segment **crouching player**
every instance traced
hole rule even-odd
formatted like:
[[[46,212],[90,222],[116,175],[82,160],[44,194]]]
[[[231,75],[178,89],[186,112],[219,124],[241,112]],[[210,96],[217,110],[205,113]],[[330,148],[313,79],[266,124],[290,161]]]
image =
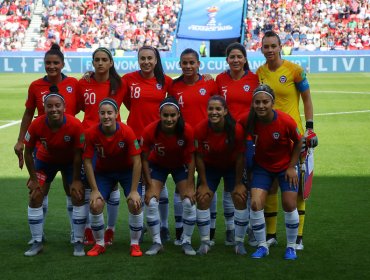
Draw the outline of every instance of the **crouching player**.
[[[80,121],[71,115],[65,114],[65,101],[62,95],[56,92],[53,92],[46,95],[44,99],[45,114],[39,117],[34,121],[30,125],[24,139],[25,149],[25,161],[30,177],[27,186],[30,191],[29,196],[28,219],[33,242],[31,248],[23,254],[26,256],[33,256],[42,251],[43,247],[42,242],[44,213],[43,215],[42,204],[44,197],[48,195],[50,186],[59,170],[67,180],[63,180],[64,188],[67,196],[71,196],[73,207],[72,219],[73,221],[72,225],[74,234],[74,256],[85,256],[83,245],[84,230],[87,214],[84,207],[84,189],[80,177],[81,161],[81,157],[84,139],[82,126]],[[34,161],[32,154],[38,142],[41,143],[38,147]]]
[[[183,233],[182,246],[183,252],[187,255],[195,255],[196,253],[191,245],[191,239],[196,221],[195,193],[194,176],[195,169],[194,150],[194,141],[193,130],[190,125],[184,122],[176,99],[172,97],[167,97],[161,103],[159,108],[160,116],[160,120],[152,123],[145,128],[142,137],[142,152],[143,171],[146,187],[145,202],[147,206],[147,223],[153,237],[153,244],[150,249],[145,253],[148,255],[155,255],[163,249],[160,236],[160,230],[159,213],[158,209],[160,193],[169,174],[171,174],[174,180],[182,201],[183,211],[182,215],[183,219]]]
[[[86,131],[86,143],[83,157],[85,170],[88,181],[91,187],[90,206],[90,218],[91,226],[96,243],[92,249],[86,253],[89,256],[97,256],[105,252],[104,231],[104,221],[103,210],[105,203],[118,182],[120,183],[123,188],[127,201],[129,212],[129,222],[131,242],[130,252],[131,256],[138,257],[142,255],[139,245],[139,240],[143,224],[143,216],[141,208],[141,187],[138,185],[141,173],[141,161],[140,156],[141,150],[132,129],[123,123],[116,121],[118,114],[118,105],[112,98],[105,98],[99,104],[99,117],[100,123],[93,126]],[[92,160],[95,153],[97,157],[95,168],[93,166]]]
[[[284,210],[287,241],[287,246],[284,258],[290,260],[296,259],[295,244],[298,233],[299,218],[297,208],[297,199],[298,183],[297,166],[302,144],[301,136],[294,120],[287,114],[277,110],[273,110],[275,98],[273,90],[267,85],[261,85],[254,90],[252,104],[247,123],[247,134],[253,137],[255,146],[254,165],[252,170],[250,222],[258,245],[256,252],[252,254],[252,258],[261,258],[267,256],[269,252],[268,246],[266,240],[264,209],[266,198],[271,187],[275,179],[278,179],[282,194],[282,205]]]

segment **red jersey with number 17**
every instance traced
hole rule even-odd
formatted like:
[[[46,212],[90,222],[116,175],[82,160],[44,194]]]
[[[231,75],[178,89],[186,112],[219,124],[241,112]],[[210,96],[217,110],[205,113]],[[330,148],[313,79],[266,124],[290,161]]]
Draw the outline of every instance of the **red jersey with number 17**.
[[[249,110],[252,102],[253,92],[259,84],[259,80],[257,75],[250,71],[246,71],[243,77],[239,80],[233,80],[230,75],[230,71],[225,71],[217,76],[216,79],[219,94],[224,96],[226,100],[228,107],[229,111],[235,120],[239,119],[241,114]]]
[[[150,161],[162,167],[172,169],[180,167],[185,164],[190,163],[192,154],[195,150],[194,143],[194,136],[192,127],[189,124],[185,123],[184,134],[180,139],[177,135],[167,135],[160,130],[159,131],[157,136],[155,136],[156,129],[160,121],[155,121],[149,125],[144,129],[141,144],[143,152],[150,153],[148,159]]]
[[[196,126],[194,134],[195,135],[196,151],[201,154],[202,154],[205,164],[215,168],[223,170],[228,169],[235,167],[236,158],[239,153],[244,153],[245,149],[244,140],[244,134],[243,129],[240,124],[236,123],[235,130],[235,139],[233,145],[228,145],[228,141],[226,132],[222,132],[218,133],[211,128],[208,123],[208,118]]]
[[[78,105],[84,112],[84,118],[82,122],[83,127],[86,129],[98,123],[99,123],[99,103],[105,98],[111,98],[115,100],[118,106],[118,113],[123,100],[123,87],[121,86],[114,95],[110,95],[110,81],[98,82],[92,77],[89,82],[84,79],[80,79],[78,83]],[[120,121],[120,117],[118,114],[118,121]]]
[[[169,95],[177,99],[180,106],[181,112],[183,116],[185,121],[190,124],[193,128],[202,121],[207,118],[207,106],[208,100],[212,95],[216,95],[218,93],[217,86],[214,80],[205,81],[203,77],[199,74],[199,80],[195,84],[191,85],[185,84],[183,80],[174,80],[169,90]]]
[[[40,116],[31,123],[26,134],[23,142],[27,147],[34,148],[37,143],[42,143],[38,146],[36,158],[47,163],[60,164],[69,164],[73,163],[74,151],[77,147],[83,149],[84,139],[83,129],[80,120],[70,115],[65,114],[62,126],[57,131],[53,132],[48,124],[48,120],[46,115]]]
[[[44,107],[44,98],[46,94],[51,93],[49,88],[53,85],[48,81],[47,76],[39,79],[32,82],[28,90],[28,96],[25,104],[25,108],[33,110],[37,109],[39,117],[40,116],[45,114]],[[66,76],[62,73],[62,81],[57,84],[58,89],[60,94],[64,97],[66,106],[66,113],[74,116],[78,113],[77,104],[77,86],[78,82],[76,78]]]
[[[294,119],[287,114],[278,110],[274,110],[274,118],[272,122],[268,123],[263,123],[258,120],[255,124],[253,137],[255,144],[255,162],[262,167],[271,172],[280,172],[286,170],[288,167],[290,162],[293,149],[293,143],[300,141],[301,135]]]
[[[127,170],[132,167],[133,164],[131,156],[140,155],[141,151],[140,146],[132,129],[128,126],[120,122],[116,122],[116,130],[113,136],[107,136],[103,134],[100,124],[97,124],[90,128],[85,132],[85,150],[82,158],[93,158],[95,151],[97,154],[97,159],[95,168],[95,172],[114,172]]]
[[[123,86],[125,90],[124,103],[127,108],[130,112],[128,118],[127,123],[135,132],[137,139],[141,138],[144,128],[152,122],[159,119],[159,107],[161,102],[166,96],[168,88],[172,82],[172,78],[165,75],[165,84],[162,86],[158,83],[155,77],[148,79],[143,78],[139,71],[128,73],[122,77]]]

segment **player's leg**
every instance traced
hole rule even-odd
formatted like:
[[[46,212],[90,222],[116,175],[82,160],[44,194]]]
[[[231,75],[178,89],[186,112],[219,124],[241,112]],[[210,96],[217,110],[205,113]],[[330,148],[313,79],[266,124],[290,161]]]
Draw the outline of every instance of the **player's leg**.
[[[217,211],[218,195],[216,191],[211,202],[210,211],[211,222],[210,223],[210,242],[211,246],[215,244],[215,237],[216,227],[217,215]]]
[[[104,238],[105,244],[108,245],[112,245],[114,237],[115,227],[117,220],[119,208],[120,200],[120,192],[118,188],[118,185],[116,185],[113,190],[110,194],[109,198],[107,201],[107,227],[105,231]]]
[[[143,255],[139,245],[141,234],[143,227],[143,213],[141,205],[139,209],[135,208],[135,203],[131,200],[127,200],[127,202],[129,213],[129,217],[130,243],[130,255],[134,257],[139,257]],[[132,182],[132,170],[129,170],[123,173],[118,174],[120,184],[123,188],[126,199],[129,196],[131,188]],[[142,186],[140,181],[137,187],[137,191],[140,197],[141,202],[142,200]]]
[[[279,182],[282,194],[282,206],[284,211],[286,230],[287,245],[285,254],[284,258],[288,260],[295,260],[297,257],[295,250],[297,235],[298,235],[299,217],[297,209],[297,197],[298,185],[296,188],[290,187],[289,182],[285,180],[285,172],[279,173]]]
[[[178,246],[182,244],[183,223],[183,219],[182,214],[183,210],[181,197],[177,189],[178,188],[175,188],[174,197],[173,196],[174,206],[174,211],[175,225],[176,235],[176,239],[174,242],[175,245]]]
[[[267,236],[266,238],[268,246],[273,246],[277,245],[277,238],[276,234],[277,230],[277,223],[278,201],[278,182],[279,181],[275,180],[272,187],[269,192],[267,197],[264,209],[264,213],[266,222],[266,230]]]
[[[230,246],[236,245],[235,244],[235,234],[234,213],[234,209],[235,211],[234,204],[232,198],[231,192],[233,189],[235,185],[235,173],[236,172],[232,171],[231,172],[227,172],[224,177],[224,183],[223,202],[223,206],[225,222],[226,227],[225,238],[225,245]]]
[[[66,208],[69,220],[70,226],[70,241],[73,245],[74,241],[73,220],[73,216],[72,218],[73,212],[73,206],[71,197],[69,191],[68,179],[67,177],[68,175],[65,170],[61,170],[62,179],[62,183],[66,196]]]
[[[85,225],[84,236],[84,244],[87,245],[94,245],[95,241],[91,227],[90,220],[90,214],[89,216],[90,210],[90,199],[91,189],[88,183],[88,182],[84,168],[84,166],[82,163],[81,170],[81,181],[83,182],[85,191],[85,201],[84,205],[86,213],[87,213],[87,217]],[[94,161],[93,159],[93,163],[94,165]]]
[[[240,187],[233,190],[232,195],[233,201],[235,208],[234,212],[235,234],[235,254],[245,255],[247,253],[244,244],[244,240],[249,223],[249,209],[247,206],[248,192],[246,187],[242,188]]]
[[[105,226],[103,210],[104,210],[105,202],[108,199],[111,192],[117,182],[114,179],[110,178],[110,174],[99,174],[95,173],[95,178],[98,189],[103,199],[95,199],[94,203],[90,203],[90,219],[91,227],[95,241],[95,244],[92,249],[87,252],[87,256],[97,256],[105,252],[104,231]]]
[[[299,221],[298,234],[296,241],[296,250],[302,250],[304,249],[303,240],[303,234],[305,218],[305,214],[306,204],[304,199],[302,193],[299,193],[297,196],[297,208],[299,217]]]
[[[166,183],[165,182],[164,186],[161,191],[159,201],[159,206],[160,226],[160,232],[162,243],[164,243],[170,240],[170,234],[168,224],[169,207],[168,190]]]

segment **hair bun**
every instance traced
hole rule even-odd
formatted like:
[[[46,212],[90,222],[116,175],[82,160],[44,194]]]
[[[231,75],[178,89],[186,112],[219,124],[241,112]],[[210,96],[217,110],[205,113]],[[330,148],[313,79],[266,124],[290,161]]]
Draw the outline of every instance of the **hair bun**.
[[[53,85],[49,87],[49,91],[54,93],[58,93],[59,91],[58,87],[55,85]]]

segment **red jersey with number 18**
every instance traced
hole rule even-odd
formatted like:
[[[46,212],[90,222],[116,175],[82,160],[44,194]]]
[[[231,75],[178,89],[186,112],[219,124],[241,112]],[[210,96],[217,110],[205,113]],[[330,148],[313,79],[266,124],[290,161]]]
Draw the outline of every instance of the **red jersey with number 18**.
[[[148,79],[143,78],[139,71],[125,74],[122,78],[123,86],[125,90],[124,103],[127,108],[130,112],[128,118],[127,123],[135,132],[137,139],[141,138],[144,128],[152,122],[159,119],[159,106],[161,102],[166,96],[168,88],[172,82],[172,78],[165,76],[165,84],[162,86],[158,83],[155,77]]]

